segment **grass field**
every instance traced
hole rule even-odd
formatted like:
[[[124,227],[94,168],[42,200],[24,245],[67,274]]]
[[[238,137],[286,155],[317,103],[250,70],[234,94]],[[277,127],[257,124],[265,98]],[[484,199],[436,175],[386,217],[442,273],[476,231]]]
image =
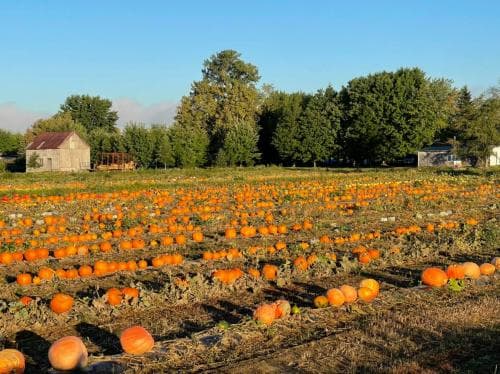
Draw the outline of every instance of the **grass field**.
[[[476,171],[397,169],[373,170],[331,169],[240,168],[236,169],[178,170],[120,173],[0,175],[0,312],[0,345],[24,352],[28,373],[43,373],[50,369],[47,353],[53,341],[70,334],[82,338],[89,352],[89,372],[159,373],[168,371],[258,373],[307,372],[443,372],[497,373],[500,362],[500,273],[451,282],[437,289],[421,286],[421,270],[431,266],[445,269],[451,264],[467,262],[486,263],[500,255],[499,196],[500,170]],[[380,294],[371,302],[358,301],[337,307],[316,308],[314,298],[346,283],[355,287],[366,277],[380,282]],[[154,336],[156,344],[151,352],[135,356],[123,353],[119,339],[121,331],[133,325],[142,325]],[[252,318],[257,306],[285,298],[293,307],[293,313],[265,326]],[[49,305],[56,292],[72,296],[75,302],[69,311],[57,315]],[[109,289],[126,287],[138,290],[139,297],[124,297],[112,305]],[[220,269],[235,269],[236,277],[228,280],[217,275]],[[265,265],[276,266],[276,276],[266,278]]]

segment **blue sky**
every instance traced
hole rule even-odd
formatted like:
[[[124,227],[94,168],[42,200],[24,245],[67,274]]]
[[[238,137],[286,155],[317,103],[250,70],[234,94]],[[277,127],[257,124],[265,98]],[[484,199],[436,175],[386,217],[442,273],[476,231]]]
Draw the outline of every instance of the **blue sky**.
[[[229,1],[129,1],[119,0],[93,1],[5,0],[0,3],[0,127],[29,127],[31,117],[53,114],[69,94],[92,94],[112,99],[123,120],[129,119],[149,121],[171,116],[180,97],[188,93],[192,81],[200,79],[202,61],[221,49],[235,49],[241,53],[243,59],[258,65],[262,83],[269,83],[285,91],[314,91],[330,83],[338,89],[354,77],[382,70],[393,70],[403,66],[419,66],[431,76],[451,78],[457,86],[467,84],[476,94],[500,80],[500,1],[292,1],[279,0]]]

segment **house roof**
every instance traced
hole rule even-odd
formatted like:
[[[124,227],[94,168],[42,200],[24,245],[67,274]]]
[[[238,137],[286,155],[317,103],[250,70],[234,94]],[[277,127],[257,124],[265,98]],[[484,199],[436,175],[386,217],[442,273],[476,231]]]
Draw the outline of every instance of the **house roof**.
[[[448,151],[452,149],[452,145],[447,143],[435,143],[431,145],[422,149],[421,151],[426,152],[431,152]]]
[[[28,145],[27,150],[53,149],[58,149],[66,139],[74,133],[73,131],[69,132],[49,132],[43,133],[39,135]]]

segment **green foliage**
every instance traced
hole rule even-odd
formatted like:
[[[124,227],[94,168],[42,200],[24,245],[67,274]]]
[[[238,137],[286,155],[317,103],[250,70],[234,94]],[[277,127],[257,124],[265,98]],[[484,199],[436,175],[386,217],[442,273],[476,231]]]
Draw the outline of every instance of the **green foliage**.
[[[60,113],[69,113],[71,117],[74,121],[79,123],[89,132],[99,128],[109,131],[117,131],[116,123],[118,119],[117,111],[111,111],[112,103],[110,100],[101,98],[99,96],[79,95],[72,95],[67,98],[64,104],[61,105],[60,109]]]
[[[271,142],[277,151],[282,162],[289,164],[293,164],[300,160],[302,150],[300,140],[300,129],[299,120],[310,97],[302,93],[294,93],[290,94],[282,93],[278,93],[275,99],[277,103],[273,104],[275,107],[273,115],[277,120]]]
[[[175,165],[179,167],[197,167],[205,165],[207,158],[209,139],[207,132],[204,129],[197,126],[176,123],[171,127],[169,132]]]
[[[42,164],[40,160],[40,156],[35,152],[29,157],[27,163],[27,167],[31,169],[36,169],[41,167],[42,165]]]
[[[153,143],[152,166],[157,167],[161,165],[165,168],[175,166],[175,161],[173,151],[169,134],[169,130],[166,126],[158,125],[153,125],[150,130],[151,134],[151,140]]]
[[[153,159],[154,143],[150,132],[148,128],[146,128],[144,124],[130,123],[124,127],[123,137],[124,145],[126,150],[133,158],[138,165],[143,168],[148,168],[152,163]]]
[[[18,153],[22,150],[24,144],[23,139],[23,135],[19,133],[14,133],[7,130],[0,129],[0,155],[14,155]]]
[[[337,101],[337,95],[331,86],[324,91],[320,90],[309,100],[299,120],[299,128],[298,132],[300,144],[300,151],[299,160],[303,163],[313,163],[316,167],[316,162],[326,160],[332,157],[333,153],[338,149],[337,138],[340,128],[341,113]]]
[[[367,160],[377,163],[394,160],[415,152],[425,145],[432,143],[434,136],[443,124],[447,111],[440,108],[439,102],[443,100],[437,93],[443,93],[436,82],[431,82],[420,69],[401,69],[394,73],[390,72],[383,72],[351,80],[340,94],[344,114],[343,131],[345,152],[348,157],[357,161]],[[444,82],[439,82],[439,86],[443,86]]]
[[[257,146],[258,138],[258,133],[253,124],[243,122],[230,127],[226,134],[223,144],[217,155],[216,164],[219,166],[227,166],[244,165],[249,166],[254,165],[255,161],[260,157]]]
[[[100,128],[98,128],[91,131],[88,137],[91,150],[91,163],[95,164],[99,161],[99,157],[100,153],[107,152],[125,152],[125,148],[122,135],[118,132],[110,132]]]
[[[229,129],[239,123],[249,123],[255,126],[259,102],[259,94],[255,84],[259,79],[258,70],[254,65],[247,63],[240,59],[240,54],[232,50],[224,50],[214,55],[204,63],[202,80],[193,83],[189,96],[183,97],[176,116],[176,125],[190,132],[194,129],[205,132],[209,139],[209,161],[214,162],[223,143]]]
[[[43,133],[48,132],[59,132],[74,131],[82,138],[87,140],[88,136],[86,129],[79,123],[74,120],[69,113],[59,113],[49,118],[37,120],[26,132],[26,140],[28,144],[37,136]]]
[[[448,282],[448,289],[451,291],[456,292],[460,292],[465,288],[465,284],[464,280],[450,279]]]

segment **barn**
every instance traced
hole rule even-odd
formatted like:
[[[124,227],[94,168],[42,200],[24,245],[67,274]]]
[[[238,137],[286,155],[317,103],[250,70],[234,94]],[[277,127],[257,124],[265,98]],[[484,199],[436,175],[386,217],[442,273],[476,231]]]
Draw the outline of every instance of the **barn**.
[[[462,161],[455,156],[454,154],[452,145],[448,144],[434,144],[430,146],[423,149],[417,153],[417,163],[418,167],[439,166],[449,166],[456,167],[462,165]]]
[[[90,147],[75,131],[70,132],[47,132],[39,135],[27,146],[26,153],[26,172],[56,171],[81,171],[90,169]]]

